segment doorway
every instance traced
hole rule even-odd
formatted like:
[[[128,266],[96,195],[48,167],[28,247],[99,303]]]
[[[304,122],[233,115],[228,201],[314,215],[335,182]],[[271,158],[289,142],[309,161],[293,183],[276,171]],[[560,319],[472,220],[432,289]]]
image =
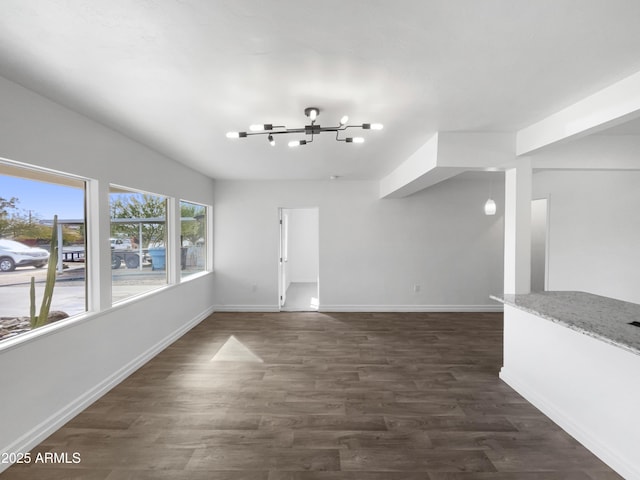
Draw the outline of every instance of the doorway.
[[[547,290],[548,284],[548,198],[533,200],[531,204],[531,292],[541,292]]]
[[[317,311],[319,307],[319,212],[318,208],[279,208],[280,230],[279,267],[279,307],[281,311]]]

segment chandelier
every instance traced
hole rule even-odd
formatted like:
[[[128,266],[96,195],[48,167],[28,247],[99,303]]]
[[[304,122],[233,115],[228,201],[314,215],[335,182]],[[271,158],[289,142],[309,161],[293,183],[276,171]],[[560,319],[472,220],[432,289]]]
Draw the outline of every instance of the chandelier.
[[[341,136],[341,132],[354,128],[359,128],[363,130],[381,130],[384,126],[379,123],[366,123],[355,125],[348,125],[348,116],[343,116],[340,120],[338,126],[322,126],[315,123],[321,109],[314,107],[309,107],[304,109],[304,114],[311,120],[310,124],[303,127],[295,128],[288,128],[281,126],[270,124],[258,124],[249,126],[249,131],[231,132],[226,133],[226,137],[231,139],[242,138],[257,135],[267,135],[267,139],[270,145],[275,146],[275,136],[285,134],[304,134],[311,137],[304,139],[292,140],[288,142],[288,147],[294,147],[308,144],[313,142],[314,136],[324,132],[335,132],[336,136],[336,141],[350,143],[364,143],[364,137],[357,137]]]

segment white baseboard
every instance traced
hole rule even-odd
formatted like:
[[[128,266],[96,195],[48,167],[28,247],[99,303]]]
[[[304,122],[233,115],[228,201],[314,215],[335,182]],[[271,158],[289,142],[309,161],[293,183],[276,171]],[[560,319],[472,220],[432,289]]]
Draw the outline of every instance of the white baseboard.
[[[640,470],[629,461],[610,449],[608,445],[602,443],[598,437],[574,422],[570,413],[560,409],[546,398],[539,395],[536,391],[520,381],[503,366],[498,376],[528,401],[605,463],[626,479],[640,479]]]
[[[322,312],[503,312],[503,305],[321,305],[319,309]]]
[[[101,397],[125,379],[139,368],[214,312],[214,307],[210,307],[150,348],[123,367],[83,394],[13,442],[1,450],[1,452],[28,452]],[[0,473],[10,467],[11,464],[0,463]]]
[[[278,312],[279,310],[278,305],[216,305],[213,307],[216,312]]]
[[[491,305],[324,305],[320,304],[319,312],[503,312],[503,304]],[[276,312],[280,311],[277,305],[214,305],[215,312]]]

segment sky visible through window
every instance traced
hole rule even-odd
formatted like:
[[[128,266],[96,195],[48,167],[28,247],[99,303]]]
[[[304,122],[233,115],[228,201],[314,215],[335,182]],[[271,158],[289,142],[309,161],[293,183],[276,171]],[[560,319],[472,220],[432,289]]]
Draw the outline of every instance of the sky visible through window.
[[[4,175],[0,175],[0,197],[7,200],[15,196],[19,201],[16,205],[21,214],[28,214],[30,210],[34,217],[43,220],[52,220],[54,215],[58,215],[59,219],[84,219],[84,193],[82,189],[33,180]]]

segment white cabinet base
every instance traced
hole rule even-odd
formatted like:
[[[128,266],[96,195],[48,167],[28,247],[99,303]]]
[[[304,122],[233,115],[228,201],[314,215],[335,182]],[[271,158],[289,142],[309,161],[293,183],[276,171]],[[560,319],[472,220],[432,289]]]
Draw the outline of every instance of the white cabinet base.
[[[499,377],[626,479],[640,479],[640,356],[620,348],[509,305],[504,306],[504,364]]]

